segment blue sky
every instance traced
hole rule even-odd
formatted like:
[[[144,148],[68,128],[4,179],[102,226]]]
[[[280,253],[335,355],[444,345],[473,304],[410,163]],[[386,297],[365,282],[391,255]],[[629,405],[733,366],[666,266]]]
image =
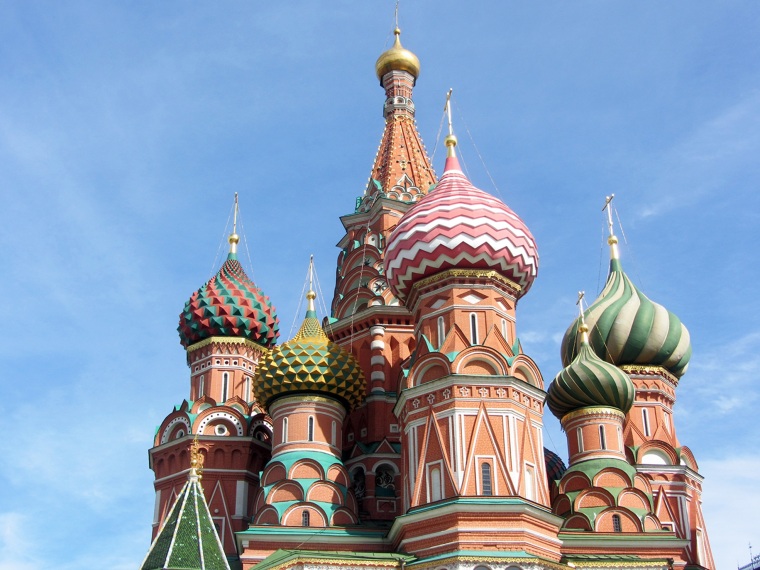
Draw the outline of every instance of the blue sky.
[[[88,567],[137,568],[148,547],[154,497],[147,453],[157,423],[189,393],[189,375],[175,329],[184,300],[219,267],[233,193],[239,192],[245,239],[241,256],[249,272],[278,308],[284,339],[290,335],[311,253],[329,302],[342,227],[337,217],[349,213],[365,186],[381,134],[383,93],[374,75],[374,61],[392,39],[393,2],[71,2],[0,2],[0,230],[3,336],[0,352],[0,489],[0,570],[75,569]],[[704,511],[718,568],[748,560],[747,542],[760,542],[756,411],[760,398],[756,377],[760,362],[757,231],[760,214],[760,2],[455,2],[432,0],[401,3],[402,42],[419,56],[423,67],[415,92],[419,129],[431,155],[435,147],[446,90],[454,88],[454,120],[466,169],[474,184],[500,197],[523,217],[537,239],[541,260],[538,280],[518,308],[518,334],[549,382],[559,369],[559,340],[574,315],[577,290],[594,298],[607,273],[601,209],[605,195],[613,192],[627,242],[622,248],[624,268],[646,295],[678,314],[691,331],[695,357],[677,392],[676,425],[681,443],[692,447],[705,477]],[[554,418],[547,414],[547,445],[566,456],[565,440]],[[433,162],[440,173],[444,153],[438,144]]]

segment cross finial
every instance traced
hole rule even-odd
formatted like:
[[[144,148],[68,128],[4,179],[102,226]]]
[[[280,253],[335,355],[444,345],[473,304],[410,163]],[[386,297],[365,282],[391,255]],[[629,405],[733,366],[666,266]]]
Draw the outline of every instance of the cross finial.
[[[313,253],[310,257],[309,268],[309,289],[306,296],[308,301],[307,312],[315,312],[315,306],[314,301],[316,297],[316,294],[313,289],[313,278],[314,272]]]
[[[615,196],[614,194],[605,197],[605,203],[602,211],[607,213],[607,219],[609,235],[607,242],[610,246],[611,259],[619,259],[619,254],[617,244],[618,244],[618,240],[614,233],[612,214],[612,208],[611,203]]]
[[[581,339],[582,343],[588,343],[588,327],[585,321],[583,306],[583,300],[585,296],[585,291],[578,291],[578,298],[576,304],[579,309],[579,322],[580,320],[579,330],[581,333],[582,337]]]
[[[237,252],[237,246],[239,242],[239,237],[236,231],[238,212],[238,193],[236,192],[234,196],[234,202],[233,225],[233,231],[228,240],[230,244],[230,252],[228,253],[235,255]]]
[[[395,29],[399,29],[398,21],[399,1],[400,0],[396,0],[394,17],[395,23]]]
[[[451,97],[453,92],[453,88],[450,88],[446,96],[446,101],[444,110],[447,115],[448,123],[448,134],[444,141],[447,148],[447,156],[449,157],[456,156],[455,149],[457,143],[457,139],[453,132],[453,127],[451,109]]]

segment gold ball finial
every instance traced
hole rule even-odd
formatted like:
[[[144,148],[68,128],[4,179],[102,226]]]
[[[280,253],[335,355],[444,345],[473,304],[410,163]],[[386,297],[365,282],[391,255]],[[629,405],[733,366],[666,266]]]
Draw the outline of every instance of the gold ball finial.
[[[394,31],[395,39],[392,47],[380,55],[376,62],[376,74],[382,85],[382,80],[385,75],[392,71],[405,71],[411,74],[415,80],[419,76],[420,70],[420,62],[416,55],[402,46],[400,40],[400,29],[397,27]]]
[[[307,292],[306,297],[310,301],[315,299],[316,297],[316,293],[312,290],[311,290]]]
[[[235,233],[234,233],[229,236],[228,240],[230,244],[238,244],[240,240],[239,235]]]
[[[579,327],[578,329],[580,333],[588,333],[589,331],[589,329],[586,323],[584,322],[582,322]]]
[[[611,246],[617,244],[618,244],[618,240],[616,236],[615,235],[611,235],[607,240],[609,245]]]

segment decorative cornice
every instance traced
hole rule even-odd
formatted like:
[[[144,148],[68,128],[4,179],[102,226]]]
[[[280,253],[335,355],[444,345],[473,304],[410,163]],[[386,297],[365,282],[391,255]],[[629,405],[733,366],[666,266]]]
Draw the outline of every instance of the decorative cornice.
[[[603,406],[590,406],[569,412],[562,417],[561,422],[563,426],[575,419],[586,416],[590,416],[618,418],[622,421],[625,417],[625,414],[621,411],[615,408]]]
[[[492,279],[500,282],[512,289],[517,293],[522,292],[522,287],[494,270],[476,269],[449,269],[423,279],[415,283],[412,289],[413,293],[433,283],[450,278],[463,278]]]
[[[620,366],[623,371],[630,375],[661,376],[675,387],[678,387],[679,379],[662,366],[637,365],[635,364],[632,365],[629,364]]]
[[[257,351],[263,355],[269,352],[268,349],[244,337],[231,337],[213,336],[202,340],[187,347],[186,350],[188,354],[215,343],[218,344],[226,344],[231,345],[235,344],[244,345]]]
[[[543,569],[562,570],[567,570],[569,566],[559,563],[555,563],[539,557],[529,555],[525,557],[489,555],[464,555],[454,554],[449,556],[437,557],[433,560],[423,560],[407,563],[406,566],[422,570],[429,568],[438,568],[444,566],[450,566],[456,564],[468,564],[481,565],[485,563],[496,564],[517,564],[521,567],[531,564]]]

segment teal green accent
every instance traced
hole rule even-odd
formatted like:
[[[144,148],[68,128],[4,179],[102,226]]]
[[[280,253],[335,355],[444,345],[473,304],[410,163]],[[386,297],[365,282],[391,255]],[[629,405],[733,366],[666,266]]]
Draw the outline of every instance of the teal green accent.
[[[633,486],[634,477],[637,473],[636,468],[623,459],[616,459],[607,458],[603,459],[593,459],[584,461],[580,461],[570,466],[567,470],[565,476],[571,472],[579,472],[584,473],[591,482],[594,476],[599,473],[602,469],[613,467],[619,469],[627,474],[629,478],[629,485]]]
[[[236,253],[230,252],[229,251],[227,258],[227,260],[237,260],[237,256]]]
[[[421,558],[407,564],[413,566],[423,564],[455,557],[475,557],[480,559],[487,558],[499,558],[503,559],[518,558],[549,561],[548,560],[526,552],[521,550],[516,550],[512,551],[506,550],[479,550],[475,551],[467,550],[457,550],[449,552],[441,553],[433,556]]]

